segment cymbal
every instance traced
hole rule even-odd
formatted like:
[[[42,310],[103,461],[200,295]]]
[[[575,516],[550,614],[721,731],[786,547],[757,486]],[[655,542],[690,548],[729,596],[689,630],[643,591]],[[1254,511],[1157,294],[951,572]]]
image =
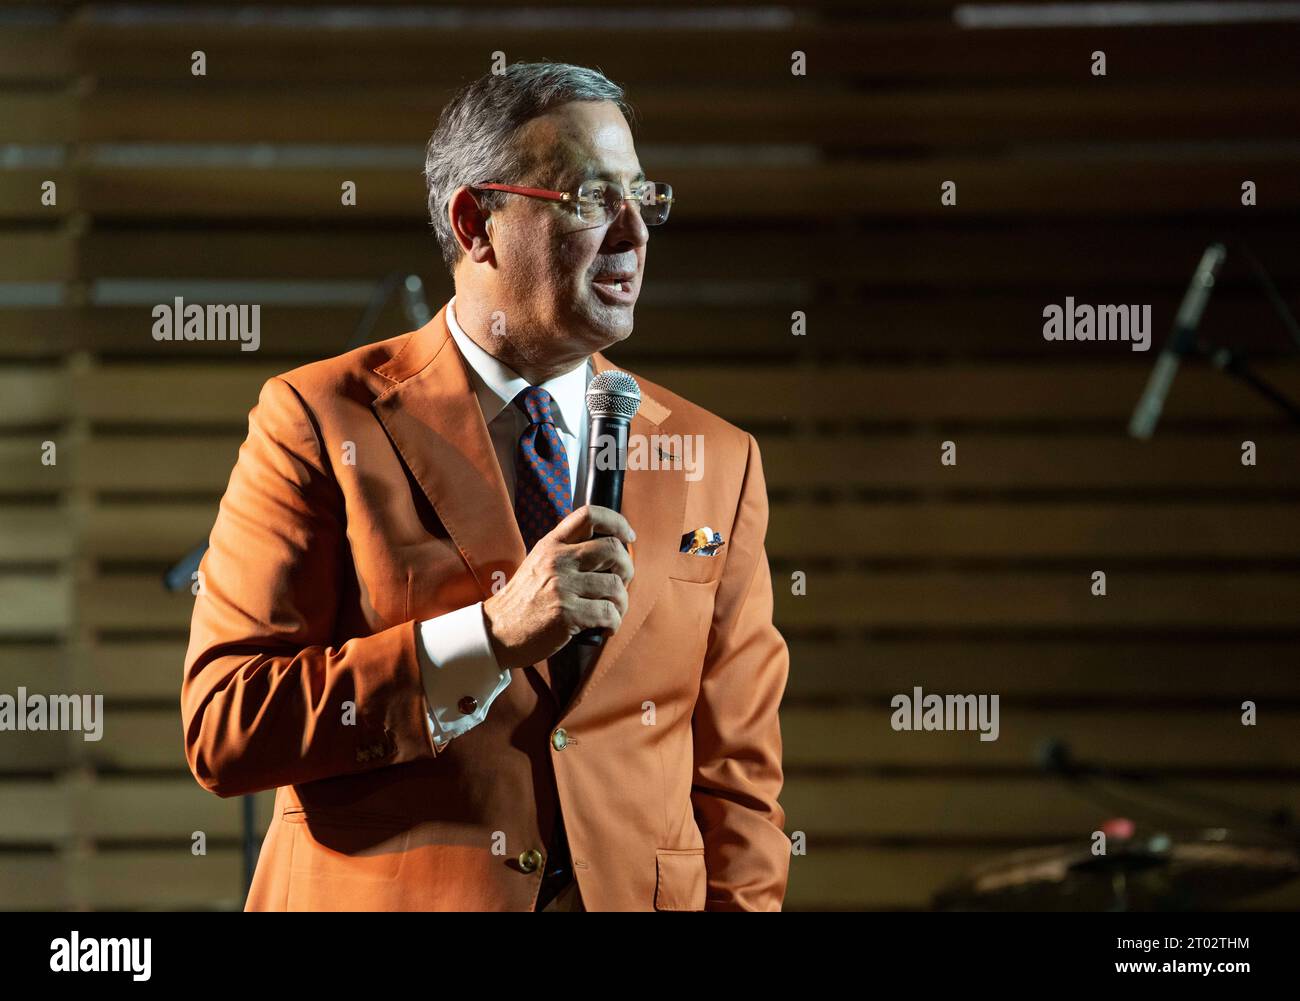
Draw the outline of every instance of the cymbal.
[[[1190,910],[1212,907],[1280,885],[1300,874],[1300,852],[1296,843],[1270,833],[1213,829],[1179,833],[1155,833],[1127,839],[1110,838],[1105,855],[1093,855],[1090,841],[1019,850],[977,867],[935,895],[934,907],[941,910],[1025,911]]]

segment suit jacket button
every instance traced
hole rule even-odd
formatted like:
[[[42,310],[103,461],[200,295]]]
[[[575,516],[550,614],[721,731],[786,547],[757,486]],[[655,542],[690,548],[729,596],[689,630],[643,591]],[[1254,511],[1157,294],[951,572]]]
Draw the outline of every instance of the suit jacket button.
[[[568,736],[565,728],[558,728],[553,732],[551,742],[556,750],[563,750],[568,744]]]
[[[470,715],[475,712],[478,707],[478,700],[472,696],[466,695],[459,700],[457,706],[463,715]]]
[[[541,853],[535,849],[530,849],[520,853],[518,858],[519,864],[525,873],[530,873],[535,871],[542,865],[543,857]]]

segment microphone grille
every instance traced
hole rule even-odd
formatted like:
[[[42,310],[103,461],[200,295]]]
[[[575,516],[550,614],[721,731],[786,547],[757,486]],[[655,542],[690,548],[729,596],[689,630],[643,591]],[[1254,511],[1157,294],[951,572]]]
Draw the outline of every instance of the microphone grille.
[[[616,370],[608,370],[595,375],[589,384],[586,396],[587,409],[592,417],[620,417],[630,420],[638,411],[641,400],[641,391],[635,379],[628,373]]]

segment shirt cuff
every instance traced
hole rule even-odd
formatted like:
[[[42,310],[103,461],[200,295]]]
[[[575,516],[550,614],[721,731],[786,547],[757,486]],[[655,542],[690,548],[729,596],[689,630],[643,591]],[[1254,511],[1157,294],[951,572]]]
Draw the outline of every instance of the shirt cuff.
[[[420,622],[418,644],[430,732],[439,750],[452,739],[465,733],[483,720],[492,702],[511,682],[511,672],[500,668],[493,652],[483,611],[483,602],[478,603]]]

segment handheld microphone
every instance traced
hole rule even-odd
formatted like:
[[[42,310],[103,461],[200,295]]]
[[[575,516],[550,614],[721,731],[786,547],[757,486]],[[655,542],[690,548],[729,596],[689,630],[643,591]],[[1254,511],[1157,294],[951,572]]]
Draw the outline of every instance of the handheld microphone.
[[[575,507],[593,504],[621,511],[623,484],[627,461],[628,436],[631,422],[640,407],[641,392],[634,378],[625,372],[613,370],[595,374],[589,385],[586,395],[588,422],[587,465],[579,503],[575,502]],[[571,642],[587,646],[603,647],[605,637],[600,630],[592,628],[579,632]]]
[[[1226,256],[1226,249],[1222,243],[1213,243],[1205,250],[1177,312],[1173,330],[1158,358],[1129,424],[1129,434],[1140,439],[1149,439],[1154,431],[1182,358],[1191,353],[1196,333],[1218,273]]]

